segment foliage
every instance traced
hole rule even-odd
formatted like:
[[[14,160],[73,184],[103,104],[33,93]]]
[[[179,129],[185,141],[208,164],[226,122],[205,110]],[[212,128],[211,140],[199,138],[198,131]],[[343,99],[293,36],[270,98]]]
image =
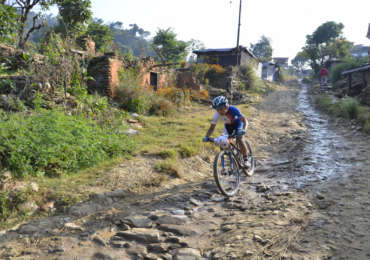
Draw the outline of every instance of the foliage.
[[[251,44],[251,47],[250,47],[253,54],[257,57],[260,62],[267,62],[271,60],[273,50],[269,39],[265,36],[261,36],[260,40],[255,44]]]
[[[227,77],[229,73],[229,72],[220,65],[216,64],[198,63],[200,64],[192,63],[190,66],[190,70],[197,80],[197,81],[201,83],[201,84],[210,85],[213,87],[219,88],[223,88],[225,89],[227,85]]]
[[[196,55],[192,52],[196,50],[200,50],[205,49],[205,47],[204,43],[200,41],[195,39],[191,39],[188,43],[187,51],[189,55],[188,56],[188,62],[191,63],[195,62],[196,60]]]
[[[295,69],[300,72],[302,72],[306,65],[307,65],[308,61],[307,57],[302,53],[304,52],[299,52],[291,62],[294,68]]]
[[[69,116],[59,111],[42,111],[36,114],[24,115],[26,114],[3,115],[0,121],[0,155],[2,159],[2,165],[11,171],[15,176],[22,177],[29,175],[39,175],[56,176],[64,172],[72,172],[95,165],[104,160],[124,154],[130,153],[134,146],[133,142],[127,137],[119,133],[117,129],[113,129],[109,125],[101,126],[94,122],[78,115],[73,116]]]
[[[104,24],[102,19],[95,19],[90,23],[89,24],[86,33],[87,35],[91,36],[96,45],[96,50],[99,51],[103,51],[110,45],[112,45],[114,37],[113,38],[113,33],[110,29],[109,26],[105,25]]]
[[[123,24],[120,22],[114,22],[109,24],[109,29],[113,32],[114,38],[114,44],[121,52],[129,55],[132,54],[135,56],[151,56],[156,57],[155,53],[150,49],[149,41],[145,39],[151,34],[147,31],[146,31],[135,24],[130,24],[130,29],[123,28]]]
[[[131,112],[136,112],[142,114],[153,114],[165,116],[169,115],[174,114],[175,108],[173,104],[167,99],[163,96],[158,93],[156,93],[151,89],[145,89],[140,86],[138,82],[134,72],[130,71],[122,71],[120,74],[120,83],[119,87],[115,89],[115,101],[119,104],[121,108]]]
[[[4,4],[0,4],[0,18],[1,16],[0,23],[0,41],[3,42],[10,43],[14,37],[15,30],[16,26],[17,16],[15,8]]]
[[[204,76],[208,81],[211,86],[218,88],[226,88],[227,82],[227,77],[228,73],[221,65],[215,64],[209,64]]]
[[[158,57],[162,63],[171,62],[178,62],[184,59],[187,55],[187,51],[188,43],[176,39],[177,35],[173,32],[171,28],[166,29],[159,29],[156,34],[154,38],[151,46],[158,56]]]
[[[335,82],[341,79],[341,73],[346,70],[352,69],[365,64],[369,61],[365,58],[363,59],[347,58],[340,63],[335,65],[331,68],[330,75],[329,75],[332,82]]]
[[[55,0],[31,0],[23,1],[14,0],[10,1],[10,6],[15,7],[20,14],[17,21],[18,29],[18,48],[24,49],[26,43],[33,32],[40,29],[44,25],[44,21],[40,21],[41,12],[36,13],[32,18],[32,26],[26,30],[27,22],[32,10],[40,9],[43,10],[48,10],[51,5],[55,3]]]
[[[326,22],[318,27],[313,34],[306,36],[306,44],[303,48],[302,54],[309,60],[311,68],[314,70],[315,74],[319,73],[320,68],[328,65],[332,59],[343,59],[349,57],[352,44],[348,41],[342,36],[342,31],[344,27],[341,23],[330,22]]]
[[[31,194],[31,190],[27,190],[23,191],[15,192],[4,191],[0,192],[0,222],[2,223],[4,222],[18,211],[18,207],[23,203],[27,201],[27,200]]]
[[[155,170],[159,172],[164,173],[172,177],[179,178],[181,178],[183,175],[183,170],[179,166],[178,162],[172,159],[167,159],[167,160],[157,163],[154,168],[155,168]]]
[[[333,100],[327,96],[320,96],[316,98],[316,102],[319,107],[320,108],[332,115],[342,117],[350,120],[355,119],[362,127],[362,129],[365,133],[370,134],[370,107],[360,106],[358,102],[355,98],[345,98],[337,102],[333,102]]]
[[[92,16],[91,7],[91,0],[57,0],[58,9],[59,9],[60,18],[59,22],[60,24],[59,26],[60,30],[71,37],[76,38],[73,36],[78,36],[79,33],[85,31],[86,23],[90,20]]]
[[[245,64],[241,66],[240,67],[240,73],[242,81],[245,83],[245,88],[248,89],[255,89],[259,88],[263,84],[261,79],[258,77],[257,76],[253,67],[251,64]]]

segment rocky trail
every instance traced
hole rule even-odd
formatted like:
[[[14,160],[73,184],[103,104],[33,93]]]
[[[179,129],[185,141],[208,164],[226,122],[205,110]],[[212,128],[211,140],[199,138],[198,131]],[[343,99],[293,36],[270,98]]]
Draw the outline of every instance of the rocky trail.
[[[370,138],[360,133],[356,126],[349,126],[338,120],[330,120],[311,107],[308,87],[297,85],[281,86],[252,109],[252,115],[248,119],[250,123],[248,137],[256,152],[258,163],[255,175],[249,178],[243,177],[240,193],[236,196],[227,199],[220,195],[212,178],[211,164],[198,157],[190,158],[182,162],[186,176],[183,182],[174,180],[152,192],[139,195],[120,189],[95,195],[89,200],[68,209],[63,213],[20,225],[0,233],[0,259],[202,259],[370,259],[370,191],[369,186],[370,174]],[[112,170],[118,181],[130,182],[130,176],[138,176],[152,172],[153,164],[152,159],[141,157]]]

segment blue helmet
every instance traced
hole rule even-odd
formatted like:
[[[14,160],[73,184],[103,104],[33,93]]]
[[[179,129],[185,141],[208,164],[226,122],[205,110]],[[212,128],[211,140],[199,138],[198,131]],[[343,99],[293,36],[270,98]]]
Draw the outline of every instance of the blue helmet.
[[[212,107],[215,109],[216,109],[226,106],[228,103],[228,101],[226,97],[222,96],[217,96],[217,97],[213,99],[212,103]]]

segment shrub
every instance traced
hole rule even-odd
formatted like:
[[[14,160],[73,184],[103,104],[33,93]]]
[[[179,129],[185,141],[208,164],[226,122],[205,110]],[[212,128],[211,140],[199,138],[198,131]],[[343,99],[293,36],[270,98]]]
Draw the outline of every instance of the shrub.
[[[334,82],[338,81],[341,77],[341,73],[346,70],[348,70],[362,65],[368,62],[368,60],[366,59],[360,59],[360,60],[352,58],[350,58],[345,60],[341,63],[333,66],[330,72],[330,74],[329,76],[331,81]]]
[[[30,115],[18,114],[3,117],[0,123],[0,156],[2,159],[2,165],[11,171],[16,176],[22,177],[28,175],[42,175],[55,176],[65,172],[71,172],[93,166],[104,160],[121,155],[128,154],[134,149],[134,143],[128,137],[109,127],[101,127],[95,122],[78,115],[70,116],[58,111],[40,111],[39,113]]]
[[[179,178],[181,178],[183,175],[182,169],[181,168],[176,161],[169,159],[166,160],[158,163],[154,166],[155,170],[159,172],[164,173],[172,177]]]
[[[263,83],[261,79],[257,77],[252,65],[250,64],[246,64],[240,67],[240,69],[241,77],[245,84],[246,89],[257,89],[261,87],[262,87]]]
[[[365,133],[370,135],[370,121],[368,121],[363,127],[363,129],[362,129]]]
[[[158,93],[153,91],[152,89],[146,89],[141,87],[137,81],[136,78],[135,72],[126,71],[122,71],[121,74],[120,85],[115,91],[115,101],[124,109],[128,111],[143,114],[154,114],[164,116],[166,116],[174,114],[175,110],[174,104],[170,102],[171,99],[175,99],[179,95],[180,91],[179,89],[170,88],[162,93],[159,91]]]
[[[180,155],[181,155],[182,158],[187,158],[193,156],[197,154],[197,151],[195,147],[193,147],[186,145],[180,145],[178,150]]]
[[[350,119],[356,119],[358,116],[358,111],[359,113],[358,106],[359,105],[356,99],[352,98],[349,98],[344,100],[339,103],[339,115],[345,118]]]

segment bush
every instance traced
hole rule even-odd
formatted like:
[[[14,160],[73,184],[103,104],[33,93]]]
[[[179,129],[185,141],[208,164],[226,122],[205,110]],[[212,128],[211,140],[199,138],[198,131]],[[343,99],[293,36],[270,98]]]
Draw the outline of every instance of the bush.
[[[171,159],[170,159],[165,160],[165,161],[157,163],[154,168],[158,172],[164,173],[172,177],[176,178],[180,178],[183,176],[183,172],[182,169],[177,162]]]
[[[59,111],[41,111],[37,114],[26,115],[22,114],[8,115],[2,114],[0,125],[0,158],[2,158],[2,165],[11,171],[15,176],[22,177],[28,175],[39,175],[56,176],[64,172],[72,172],[89,167],[93,166],[102,161],[111,158],[121,155],[128,154],[134,149],[134,143],[128,137],[119,133],[112,128],[99,126],[96,122],[77,115],[75,116],[69,116]]]
[[[359,110],[358,109],[358,105],[359,105],[357,100],[353,98],[349,98],[344,100],[339,103],[339,115],[345,118],[350,119],[357,119]]]
[[[360,59],[360,60],[352,58],[350,58],[345,60],[341,63],[333,66],[331,70],[329,75],[330,79],[332,82],[336,82],[341,79],[341,73],[346,70],[352,69],[359,66],[366,64],[369,61],[366,59]]]
[[[250,64],[246,64],[240,67],[240,69],[241,77],[244,82],[245,80],[246,88],[247,89],[256,89],[260,88],[263,84],[262,80],[258,77],[257,77],[254,69],[252,65]]]
[[[128,111],[143,114],[154,114],[164,116],[166,116],[174,114],[175,110],[174,104],[167,99],[169,96],[165,94],[161,95],[161,91],[155,92],[151,89],[142,88],[136,80],[135,72],[123,71],[121,74],[120,86],[116,88],[115,93],[115,101],[124,109]],[[172,88],[171,91],[177,95],[181,90]]]

